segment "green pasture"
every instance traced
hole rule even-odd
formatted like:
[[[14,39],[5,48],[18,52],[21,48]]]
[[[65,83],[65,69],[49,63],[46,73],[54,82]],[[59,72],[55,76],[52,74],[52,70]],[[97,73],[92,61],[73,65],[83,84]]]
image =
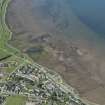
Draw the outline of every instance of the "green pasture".
[[[7,97],[7,99],[5,105],[25,105],[26,103],[26,98],[22,96],[17,96],[19,95],[15,96],[11,96]]]

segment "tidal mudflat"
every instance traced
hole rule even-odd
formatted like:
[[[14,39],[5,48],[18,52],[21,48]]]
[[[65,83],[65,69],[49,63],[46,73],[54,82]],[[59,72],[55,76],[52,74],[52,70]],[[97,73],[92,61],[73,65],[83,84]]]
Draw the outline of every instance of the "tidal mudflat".
[[[101,105],[105,104],[105,98],[104,100],[105,94],[105,72],[104,68],[105,62],[105,53],[104,42],[103,38],[100,38],[98,33],[95,32],[85,24],[79,20],[80,19],[76,16],[67,0],[17,0],[13,0],[9,6],[6,20],[8,24],[9,27],[13,33],[12,39],[10,42],[12,45],[18,48],[22,51],[27,53],[30,56],[36,61],[39,63],[55,70],[62,75],[63,78],[71,85],[77,89],[80,93],[82,97],[99,104]]]

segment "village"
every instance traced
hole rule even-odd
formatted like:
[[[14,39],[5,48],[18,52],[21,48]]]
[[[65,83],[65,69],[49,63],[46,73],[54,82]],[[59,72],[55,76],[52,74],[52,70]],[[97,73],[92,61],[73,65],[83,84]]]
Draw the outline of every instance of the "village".
[[[11,73],[7,79],[1,83],[0,84],[0,92],[1,96],[2,94],[7,96],[12,95],[22,95],[29,98],[30,99],[34,99],[34,103],[37,103],[39,105],[45,104],[47,105],[51,105],[53,101],[54,104],[52,105],[58,105],[59,102],[61,104],[59,105],[64,105],[65,102],[65,105],[70,105],[70,103],[75,103],[72,105],[85,105],[79,98],[78,94],[71,88],[65,88],[65,85],[63,85],[63,82],[60,76],[54,72],[45,70],[45,68],[39,65],[31,64],[26,63],[28,64],[22,64],[21,66],[17,67],[17,69]],[[2,104],[5,100],[5,98],[1,98],[1,102]],[[29,102],[32,101],[33,103],[33,100],[29,100]],[[58,82],[62,82],[62,86],[61,83]],[[75,98],[74,96],[75,93]]]

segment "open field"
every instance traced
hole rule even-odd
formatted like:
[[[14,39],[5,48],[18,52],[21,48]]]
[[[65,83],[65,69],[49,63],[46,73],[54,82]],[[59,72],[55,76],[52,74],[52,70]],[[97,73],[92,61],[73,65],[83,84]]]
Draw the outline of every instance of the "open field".
[[[10,52],[15,53],[17,52],[17,49],[13,48],[13,47],[8,45],[7,42],[8,44],[8,40],[12,39],[11,38],[12,33],[8,28],[5,22],[6,8],[7,10],[8,3],[12,0],[0,0],[0,9],[1,7],[0,12],[0,17],[1,15],[0,20],[0,56],[3,56],[4,57],[10,54]]]
[[[11,96],[7,98],[6,103],[5,105],[25,105],[26,103],[26,98],[22,96]]]
[[[5,23],[5,19],[6,9],[8,5],[8,3],[11,1],[9,0],[1,0],[0,3],[0,8],[1,6],[0,13],[1,17],[0,18],[0,47],[4,47],[4,46],[11,37],[11,33],[9,29],[7,27]]]
[[[10,55],[10,54],[0,49],[0,59],[1,59],[9,55]]]

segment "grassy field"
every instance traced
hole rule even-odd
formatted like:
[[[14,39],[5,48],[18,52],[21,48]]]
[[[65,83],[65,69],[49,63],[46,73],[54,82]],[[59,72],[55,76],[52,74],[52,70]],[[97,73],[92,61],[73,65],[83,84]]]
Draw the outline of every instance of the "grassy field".
[[[8,53],[2,50],[0,50],[0,59],[1,59],[9,55]]]
[[[8,3],[12,0],[0,0],[0,59],[9,55],[13,55],[17,53],[18,52],[20,51],[15,48],[9,45],[8,44],[8,40],[10,40],[12,35],[12,33],[8,28],[5,22],[6,8],[7,10]]]
[[[11,35],[11,33],[7,27],[5,23],[5,19],[6,9],[8,5],[8,3],[11,1],[9,0],[0,0],[0,49],[1,47],[0,52],[0,58],[1,58],[5,57],[9,55],[9,53],[4,51],[3,49],[5,49],[5,46]]]
[[[8,5],[8,3],[11,1],[9,0],[1,0],[0,3],[0,8],[1,6],[0,13],[1,17],[0,18],[0,47],[4,47],[4,46],[10,38],[11,37],[11,33],[7,27],[5,23],[5,19],[6,9]]]
[[[26,104],[25,100],[26,102],[26,98],[22,96],[11,96],[7,98],[6,103],[5,105],[25,105]]]
[[[5,18],[6,8],[7,6],[5,5],[7,5],[9,0],[0,0],[0,48],[3,48],[4,47],[4,43],[6,43],[7,37],[8,35],[9,37],[10,33],[7,28],[5,24]],[[8,53],[4,51],[1,49],[0,50],[0,59],[4,57],[8,56]]]

